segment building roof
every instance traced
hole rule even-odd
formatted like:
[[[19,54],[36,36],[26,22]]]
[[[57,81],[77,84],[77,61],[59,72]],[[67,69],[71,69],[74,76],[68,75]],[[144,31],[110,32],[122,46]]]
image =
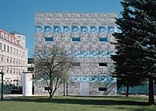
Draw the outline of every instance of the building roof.
[[[16,34],[25,35],[16,31],[12,31],[12,32],[9,33],[12,34]]]

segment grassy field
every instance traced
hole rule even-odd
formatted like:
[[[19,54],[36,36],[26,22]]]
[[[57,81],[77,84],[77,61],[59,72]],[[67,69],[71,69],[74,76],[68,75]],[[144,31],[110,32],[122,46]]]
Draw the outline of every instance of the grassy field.
[[[10,99],[5,99],[4,101],[0,101],[0,111],[156,111],[156,105],[148,105],[147,102],[147,98],[145,97],[127,97],[129,98],[119,96],[113,97],[115,96],[105,97],[85,97],[67,96],[65,97],[61,96],[53,97],[55,98],[51,100],[46,97],[38,97],[35,96],[31,97],[18,97]]]

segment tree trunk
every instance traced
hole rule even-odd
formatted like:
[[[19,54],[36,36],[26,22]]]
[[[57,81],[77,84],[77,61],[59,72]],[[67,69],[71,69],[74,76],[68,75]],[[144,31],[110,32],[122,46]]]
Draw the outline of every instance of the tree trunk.
[[[49,91],[49,99],[53,98],[52,97],[52,89],[49,89],[48,93]]]
[[[57,89],[56,86],[52,92],[51,97],[52,99]]]
[[[153,82],[153,78],[151,77],[149,77],[149,97],[148,101],[150,105],[154,104],[154,93]]]
[[[64,80],[63,85],[63,96],[67,95],[65,93],[65,89],[66,85]]]
[[[126,97],[130,96],[129,95],[129,85],[127,85],[126,88]]]
[[[49,99],[53,98],[52,97],[52,93],[49,93]]]
[[[66,82],[66,96],[68,96],[68,82]]]

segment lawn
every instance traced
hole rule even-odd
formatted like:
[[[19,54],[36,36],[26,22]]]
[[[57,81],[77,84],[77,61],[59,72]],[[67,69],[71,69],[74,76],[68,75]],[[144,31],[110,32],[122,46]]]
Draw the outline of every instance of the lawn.
[[[41,97],[33,96],[31,97],[18,97],[10,99],[5,99],[4,101],[0,101],[0,111],[156,111],[156,105],[149,105],[145,102],[147,102],[147,97],[131,97],[125,98],[127,97],[118,96],[92,97],[66,96],[57,96],[50,100],[48,97]]]

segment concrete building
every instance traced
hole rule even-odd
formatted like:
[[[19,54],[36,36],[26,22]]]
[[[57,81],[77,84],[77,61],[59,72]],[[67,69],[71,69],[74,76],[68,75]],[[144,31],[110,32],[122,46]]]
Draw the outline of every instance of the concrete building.
[[[114,53],[115,49],[114,45],[110,44],[110,42],[114,41],[114,37],[112,35],[113,32],[118,30],[115,24],[115,17],[118,17],[114,14],[108,13],[109,14],[103,13],[36,13],[35,20],[36,31],[35,34],[36,39],[35,46],[36,51],[44,45],[51,46],[54,44],[59,44],[60,47],[62,47],[69,52],[69,54],[75,58],[75,65],[77,68],[72,69],[70,72],[70,76],[68,84],[67,89],[66,89],[69,95],[113,95],[117,93],[116,80],[110,76],[111,72],[113,69],[112,65],[112,61],[109,56]],[[41,87],[46,87],[42,84],[38,82],[34,85],[36,85],[36,93],[44,92]],[[59,88],[60,92],[64,89]]]
[[[1,29],[0,30],[0,71],[3,72],[4,72],[4,81],[3,81],[5,86],[13,86],[11,85],[17,86],[21,86],[22,76],[22,72],[27,71],[27,65],[28,53],[28,49],[26,47],[26,37],[22,34],[15,32],[9,33]]]

